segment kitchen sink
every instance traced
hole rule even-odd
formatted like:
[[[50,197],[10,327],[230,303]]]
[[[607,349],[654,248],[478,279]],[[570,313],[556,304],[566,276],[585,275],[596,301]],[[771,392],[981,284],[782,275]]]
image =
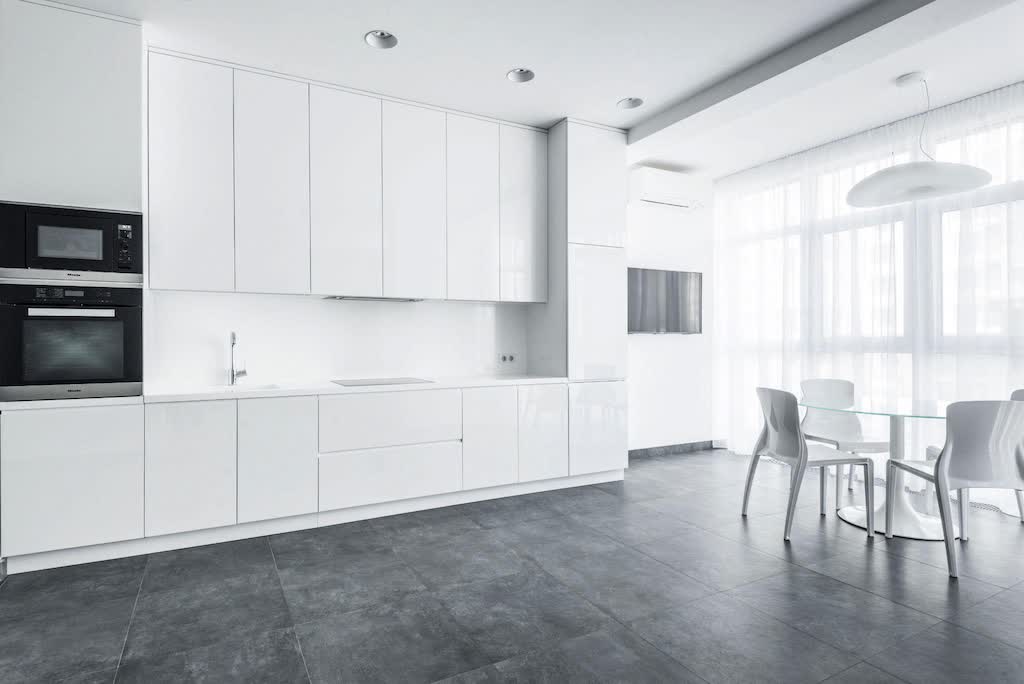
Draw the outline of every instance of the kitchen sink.
[[[379,378],[331,380],[332,383],[347,387],[390,385],[419,384],[430,383],[434,381],[419,378],[405,377],[397,378]]]

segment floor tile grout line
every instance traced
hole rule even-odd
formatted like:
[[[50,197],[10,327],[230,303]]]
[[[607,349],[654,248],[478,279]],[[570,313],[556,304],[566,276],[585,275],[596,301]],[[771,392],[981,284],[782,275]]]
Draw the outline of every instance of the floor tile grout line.
[[[292,629],[293,640],[294,639],[307,677],[307,681],[311,684],[312,680],[309,671],[307,662],[306,662],[299,637],[296,623],[286,596],[272,544],[269,535],[265,537],[268,549],[270,553],[276,577],[277,577],[279,586],[282,592],[282,598],[288,611]]]
[[[147,554],[139,582],[139,587],[137,591],[131,614],[129,619],[117,664],[114,670],[114,676],[113,681],[116,682],[118,673],[122,664],[134,618],[144,585],[145,580],[148,570],[150,560],[150,556]]]

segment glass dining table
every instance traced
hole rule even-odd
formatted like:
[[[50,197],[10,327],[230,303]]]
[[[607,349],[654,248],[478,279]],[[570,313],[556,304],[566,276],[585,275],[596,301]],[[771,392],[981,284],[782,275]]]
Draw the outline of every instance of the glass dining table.
[[[945,420],[947,406],[953,402],[937,400],[902,400],[858,398],[852,406],[845,408],[825,406],[801,399],[800,405],[806,408],[887,417],[889,422],[889,457],[896,459],[906,458],[905,447],[905,419]],[[883,498],[876,505],[874,513],[875,531],[885,533],[886,506],[894,505],[893,536],[922,540],[941,541],[943,536],[940,518],[916,509],[904,485],[904,471],[896,470],[895,501],[889,502]],[[867,527],[865,505],[851,505],[840,509],[837,515],[843,520],[862,529]],[[921,455],[911,455],[911,460],[925,460],[923,449]],[[884,465],[875,472],[887,472]]]

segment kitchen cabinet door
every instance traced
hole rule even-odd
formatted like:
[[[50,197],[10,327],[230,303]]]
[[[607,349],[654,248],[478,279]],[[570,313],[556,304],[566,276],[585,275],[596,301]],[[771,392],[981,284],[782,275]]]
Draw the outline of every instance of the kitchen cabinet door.
[[[237,70],[234,74],[235,98],[235,249],[236,291],[278,293],[306,293],[310,292],[309,133],[308,84]]]
[[[517,481],[518,455],[518,407],[517,388],[513,386],[503,387],[469,388],[462,391],[463,405],[463,489],[473,489],[513,483]]]
[[[501,125],[500,133],[500,301],[545,302],[547,298],[548,257],[547,206],[547,134],[517,127]]]
[[[611,380],[626,378],[627,340],[627,269],[624,249],[572,244],[568,247],[568,371],[570,380]]]
[[[382,296],[383,243],[382,224],[382,199],[381,100],[374,98],[317,86],[310,86],[310,136],[311,286],[314,293],[327,295]]]
[[[445,203],[445,116],[443,112],[415,106],[385,101],[383,105],[383,292],[385,297],[443,299],[446,292]]]
[[[139,405],[4,411],[0,428],[0,556],[12,556],[141,538],[143,534],[143,472],[144,466],[143,407]]]
[[[499,300],[499,128],[498,124],[469,117],[447,114],[447,299],[494,301]]]
[[[574,475],[623,469],[628,466],[627,427],[627,395],[625,382],[598,382],[574,383],[569,386],[570,425],[569,452],[570,475]]]
[[[319,400],[319,449],[320,453],[400,445],[457,440],[462,437],[461,391],[457,389],[371,392],[322,396]]]
[[[145,479],[145,533],[147,537],[236,524],[236,430],[237,420],[235,399],[147,404],[145,408],[145,434],[146,456]]]
[[[568,124],[568,179],[567,194],[568,242],[575,243],[621,247],[625,246],[627,190],[626,142],[624,133],[571,122]]]
[[[246,398],[238,401],[238,522],[242,523],[311,513],[317,511],[317,397]]]
[[[519,458],[518,481],[524,482],[568,476],[568,390],[565,384],[520,386],[518,393]]]
[[[149,57],[149,148],[148,279],[152,288],[215,291],[233,291],[235,282],[234,227],[233,92],[232,69],[191,60],[152,53]]]

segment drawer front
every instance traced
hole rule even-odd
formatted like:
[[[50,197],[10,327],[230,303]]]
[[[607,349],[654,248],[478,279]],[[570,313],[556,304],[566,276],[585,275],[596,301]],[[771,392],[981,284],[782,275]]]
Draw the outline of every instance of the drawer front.
[[[446,493],[461,490],[462,451],[460,442],[440,442],[436,443],[353,451],[321,455],[319,459],[319,510],[324,511]]]
[[[319,403],[319,449],[320,453],[457,440],[462,438],[461,391],[457,389],[386,392],[321,397]]]

